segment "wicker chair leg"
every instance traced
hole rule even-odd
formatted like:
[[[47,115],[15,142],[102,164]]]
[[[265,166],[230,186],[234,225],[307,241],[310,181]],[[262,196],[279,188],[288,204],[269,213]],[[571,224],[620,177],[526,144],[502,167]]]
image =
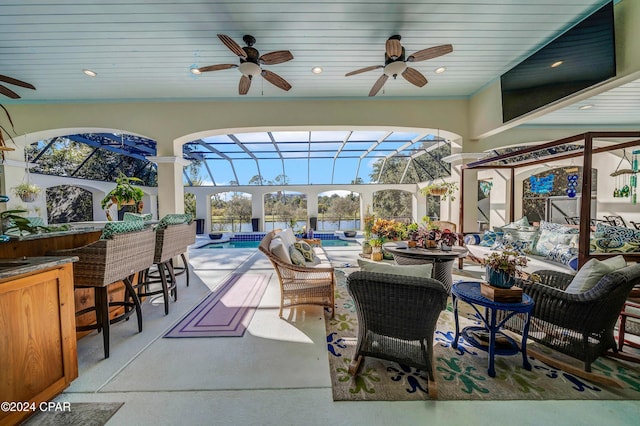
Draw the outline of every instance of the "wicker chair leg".
[[[109,358],[110,324],[108,300],[108,295],[107,286],[95,287],[95,297],[96,315],[98,323],[103,335],[103,342],[105,359]]]
[[[181,257],[184,267],[184,272],[186,276],[186,286],[189,287],[189,270],[188,263],[186,257],[184,253],[183,254],[182,252]]]
[[[363,359],[362,355],[358,354],[350,363],[348,368],[348,372],[351,376],[355,376],[357,373]]]
[[[172,284],[167,286],[169,290],[171,296],[172,294],[174,298],[174,301],[177,301],[177,280],[176,278],[177,274],[175,274],[173,263],[174,262],[170,261],[165,264],[165,265],[170,278],[169,281]]]
[[[136,294],[135,290],[132,284],[132,276],[124,279],[123,281],[125,285],[126,290],[125,301],[125,311],[127,310],[127,306],[129,306],[129,297],[130,297],[134,306],[136,313],[138,325],[138,331],[142,333],[142,315],[140,301]]]
[[[166,265],[163,263],[158,263],[157,266],[161,281],[164,305],[165,315],[168,315],[169,311],[169,293],[167,279],[165,269]]]

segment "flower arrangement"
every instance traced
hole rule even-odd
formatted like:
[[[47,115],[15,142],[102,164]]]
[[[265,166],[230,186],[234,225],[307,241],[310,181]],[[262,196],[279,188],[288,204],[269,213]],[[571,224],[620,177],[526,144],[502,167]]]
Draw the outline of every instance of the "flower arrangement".
[[[367,207],[367,211],[364,217],[364,235],[366,239],[370,238],[372,234],[372,229],[374,225],[375,220],[375,216],[369,212],[369,210]]]
[[[406,234],[406,227],[403,223],[397,222],[394,220],[389,220],[380,218],[376,219],[372,227],[371,232],[376,235],[380,238],[384,238],[386,240],[391,240],[393,241],[402,239]]]
[[[491,253],[484,259],[482,263],[485,267],[500,271],[512,276],[516,276],[520,274],[523,267],[527,266],[528,260],[527,258],[516,251],[510,250],[505,250],[501,251],[496,251]]]

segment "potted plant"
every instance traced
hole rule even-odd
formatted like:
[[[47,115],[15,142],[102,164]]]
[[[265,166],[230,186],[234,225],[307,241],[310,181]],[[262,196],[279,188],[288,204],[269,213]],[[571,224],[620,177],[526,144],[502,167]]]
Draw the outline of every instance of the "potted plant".
[[[372,249],[371,256],[371,260],[377,261],[381,261],[383,258],[382,248],[383,240],[382,238],[373,238],[369,240],[369,243]]]
[[[489,284],[496,287],[505,288],[510,288],[514,285],[516,275],[528,264],[528,259],[517,251],[505,249],[506,250],[493,252],[484,259],[482,263],[486,269],[486,279]]]
[[[28,183],[22,183],[12,188],[13,193],[17,196],[24,202],[33,202],[41,191],[41,188],[35,184],[26,182]]]
[[[128,177],[121,173],[119,177],[116,180],[116,187],[108,193],[101,202],[101,207],[106,211],[107,219],[112,220],[109,210],[111,206],[116,205],[119,211],[124,205],[129,205],[133,204],[138,205],[142,200],[144,196],[144,192],[140,188],[133,185],[133,182],[142,182],[141,179],[134,177]]]
[[[455,196],[458,189],[458,184],[455,182],[449,182],[444,181],[440,182],[434,182],[424,187],[420,190],[423,195],[439,196],[442,201],[444,201],[448,199],[452,201],[456,200]]]

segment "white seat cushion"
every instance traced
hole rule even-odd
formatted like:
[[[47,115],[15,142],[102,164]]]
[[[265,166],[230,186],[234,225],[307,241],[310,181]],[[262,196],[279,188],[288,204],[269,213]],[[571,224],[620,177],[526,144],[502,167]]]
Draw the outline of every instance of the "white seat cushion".
[[[284,242],[280,239],[273,238],[270,243],[269,248],[270,252],[284,262],[291,264],[292,262],[289,252],[289,246],[286,246]]]

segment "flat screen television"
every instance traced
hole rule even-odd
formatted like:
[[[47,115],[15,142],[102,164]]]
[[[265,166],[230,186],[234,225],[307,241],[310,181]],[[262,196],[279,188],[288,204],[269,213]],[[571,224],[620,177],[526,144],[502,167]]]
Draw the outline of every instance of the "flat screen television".
[[[503,122],[507,122],[546,105],[615,76],[616,72],[613,2],[609,2],[595,12],[501,76]],[[563,61],[553,68],[552,64]]]

